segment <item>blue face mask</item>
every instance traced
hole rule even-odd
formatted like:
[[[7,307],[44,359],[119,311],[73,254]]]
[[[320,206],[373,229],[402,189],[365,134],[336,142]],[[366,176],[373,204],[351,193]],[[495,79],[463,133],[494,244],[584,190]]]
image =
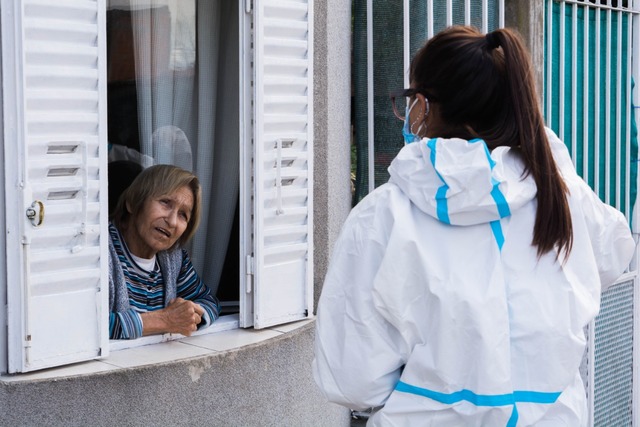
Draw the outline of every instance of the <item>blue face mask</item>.
[[[411,109],[417,104],[418,100],[417,98],[410,106],[407,104],[405,112],[405,118],[404,125],[402,131],[405,143],[407,145],[417,141],[419,141],[422,139],[416,134],[412,133],[410,124],[409,122]],[[418,133],[423,127],[425,123],[421,123],[418,129]]]

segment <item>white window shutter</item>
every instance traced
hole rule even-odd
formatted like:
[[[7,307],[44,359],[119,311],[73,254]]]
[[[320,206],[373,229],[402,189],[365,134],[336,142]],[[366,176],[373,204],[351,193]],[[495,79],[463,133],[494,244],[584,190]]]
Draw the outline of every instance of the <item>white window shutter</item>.
[[[6,218],[8,333],[8,372],[23,372],[105,356],[108,351],[108,287],[106,147],[105,0],[17,0],[2,3],[2,52]]]
[[[262,0],[254,3],[253,51],[254,55],[253,115],[254,178],[253,257],[253,322],[256,329],[306,318],[312,315],[313,293],[313,98],[313,1]]]

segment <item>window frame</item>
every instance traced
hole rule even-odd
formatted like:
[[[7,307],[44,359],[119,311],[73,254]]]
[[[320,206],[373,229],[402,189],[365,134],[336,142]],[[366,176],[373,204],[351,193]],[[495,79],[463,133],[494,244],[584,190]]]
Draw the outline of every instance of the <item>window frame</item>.
[[[256,201],[255,191],[251,184],[255,178],[252,174],[255,152],[246,150],[255,139],[255,130],[252,126],[258,114],[252,106],[256,97],[255,86],[256,76],[254,68],[240,65],[240,109],[239,113],[241,154],[241,197],[245,210],[244,225],[241,229],[240,272],[241,281],[251,287],[242,289],[240,298],[241,312],[236,315],[225,315],[211,326],[193,335],[203,335],[243,327],[271,327],[278,323],[254,325],[254,297],[255,287],[252,282],[259,273],[253,270],[251,260],[264,249],[264,245],[255,245],[252,236],[256,233],[250,212],[256,211],[254,206],[246,201]],[[306,107],[307,151],[307,217],[306,282],[293,284],[304,288],[304,316],[287,317],[283,323],[312,317],[313,295],[313,222],[312,163],[313,127],[312,68],[313,0],[307,0],[307,31],[306,46],[308,99]],[[23,71],[23,56],[13,51],[15,39],[5,36],[5,31],[13,30],[17,34],[22,34],[18,28],[6,25],[5,21],[13,19],[14,14],[11,6],[4,4],[0,10],[3,20],[3,78],[2,91],[4,124],[15,121],[15,130],[19,130],[23,117],[15,117],[8,114],[7,105],[15,102],[17,111],[25,105],[6,94],[14,87],[23,87],[16,84],[17,77],[11,71]],[[81,360],[88,360],[107,357],[109,351],[174,340],[184,337],[178,334],[164,334],[127,341],[108,340],[108,311],[97,315],[102,332],[107,328],[107,339],[101,338],[103,346],[100,353],[86,356]],[[253,64],[255,51],[249,48],[257,42],[255,33],[245,25],[255,19],[256,11],[251,3],[238,0],[238,7],[241,33],[239,51],[241,63]],[[95,0],[98,17],[98,29],[96,37],[100,52],[97,58],[101,68],[98,86],[106,101],[106,0]],[[4,289],[0,292],[0,314],[19,317],[24,315],[24,309],[16,301],[22,301],[23,280],[14,281],[5,275],[3,288],[12,296],[7,299],[7,306],[3,303]],[[101,248],[99,257],[105,265],[101,282],[103,308],[108,306],[108,281],[106,264],[108,259],[106,221],[106,173],[103,173],[100,189],[104,222],[100,234]],[[4,355],[15,351],[16,343],[4,332],[7,328],[0,328],[0,372],[27,372],[24,366],[7,369],[9,362]],[[4,165],[12,165],[15,159],[26,158],[17,151],[21,145],[8,142],[15,140],[5,134],[8,127],[3,125],[4,133],[3,145],[5,150],[0,156]],[[9,207],[18,205],[15,201],[17,191],[5,191],[7,199],[0,203],[0,218],[5,225],[9,224],[3,215],[19,217],[21,213],[11,211]],[[285,8],[289,7],[300,11],[300,3],[291,1],[279,2],[267,1],[260,7]],[[100,172],[107,170],[106,155],[107,142],[105,133],[100,146]],[[22,0],[14,4],[17,9],[26,4],[30,7],[46,6],[45,2],[38,0]],[[101,102],[99,123],[102,128],[107,129],[106,102]],[[34,369],[65,365],[67,362],[40,365]],[[0,246],[0,255],[6,250],[7,239],[6,235]],[[245,245],[248,229],[251,245]],[[12,49],[10,60],[6,61],[8,49]],[[7,264],[19,261],[7,258]],[[251,320],[245,322],[240,317],[246,317]],[[8,283],[21,283],[12,287]],[[46,40],[41,45],[47,47]],[[1,271],[7,273],[7,268]],[[68,4],[75,4],[72,0]]]

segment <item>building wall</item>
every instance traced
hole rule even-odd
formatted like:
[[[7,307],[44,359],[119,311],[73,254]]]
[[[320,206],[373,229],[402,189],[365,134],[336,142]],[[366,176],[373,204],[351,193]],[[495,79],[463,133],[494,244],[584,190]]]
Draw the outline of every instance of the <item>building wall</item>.
[[[294,333],[290,333],[263,343],[213,355],[136,369],[123,369],[106,373],[38,381],[8,382],[0,381],[0,426],[30,425],[35,426],[101,426],[105,425],[150,426],[204,425],[209,426],[348,426],[349,412],[337,406],[326,404],[314,383],[310,367],[313,349],[313,321]]]
[[[523,37],[526,44],[530,51],[536,77],[536,86],[539,98],[542,106],[543,95],[544,59],[544,0],[505,0],[505,26],[517,29]]]
[[[264,342],[206,356],[137,368],[113,370],[101,373],[61,377],[52,373],[50,379],[11,381],[0,377],[0,425],[184,425],[189,424],[239,426],[349,426],[350,418],[348,409],[327,402],[316,387],[311,370],[313,355],[314,321],[305,326]],[[317,301],[332,245],[351,206],[349,174],[350,150],[350,63],[351,6],[348,0],[315,0],[314,60],[315,180],[315,281]],[[0,362],[6,363],[6,347],[3,343],[0,347]],[[5,308],[5,295],[0,295],[0,315]],[[6,330],[2,330],[0,338],[6,344]]]
[[[314,191],[315,221],[314,225],[315,299],[317,303],[333,246],[341,227],[351,208],[350,156],[351,150],[351,1],[337,0],[315,0],[315,41],[314,45],[315,93],[314,117],[315,153]]]

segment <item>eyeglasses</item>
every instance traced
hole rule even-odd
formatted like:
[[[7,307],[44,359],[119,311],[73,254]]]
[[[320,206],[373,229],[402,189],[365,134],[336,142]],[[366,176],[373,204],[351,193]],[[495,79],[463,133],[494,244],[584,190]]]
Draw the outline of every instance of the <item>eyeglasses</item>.
[[[390,93],[390,97],[393,109],[394,114],[399,120],[403,121],[405,120],[406,108],[412,97],[421,92],[419,89],[411,88],[403,89],[396,91]]]

